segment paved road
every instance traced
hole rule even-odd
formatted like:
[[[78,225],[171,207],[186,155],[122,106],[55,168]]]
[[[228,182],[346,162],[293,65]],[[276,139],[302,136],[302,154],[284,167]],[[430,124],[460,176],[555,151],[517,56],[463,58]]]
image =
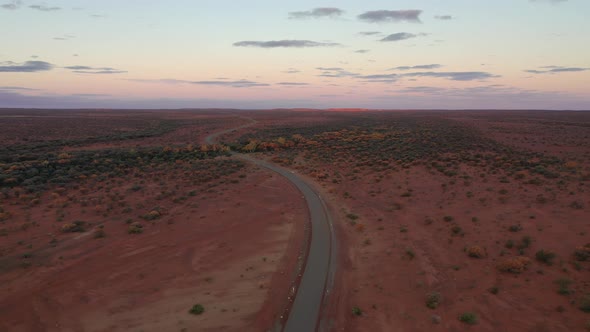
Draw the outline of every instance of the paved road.
[[[334,255],[333,243],[334,239],[331,221],[327,208],[319,195],[301,178],[295,173],[265,161],[257,159],[249,155],[235,153],[234,155],[239,158],[268,169],[282,175],[295,185],[301,192],[306,200],[309,209],[311,220],[311,241],[307,259],[302,276],[289,316],[283,329],[284,332],[315,332],[319,323],[324,295],[327,291],[327,287],[331,282],[334,260],[330,257]],[[205,139],[208,144],[214,143],[219,136],[237,129],[248,127],[256,123],[255,121],[250,119],[252,122],[236,128],[215,133]]]

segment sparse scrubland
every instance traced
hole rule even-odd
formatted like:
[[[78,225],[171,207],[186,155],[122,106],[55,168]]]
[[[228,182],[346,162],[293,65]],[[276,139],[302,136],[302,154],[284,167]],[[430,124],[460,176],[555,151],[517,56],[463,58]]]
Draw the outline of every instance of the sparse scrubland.
[[[361,331],[387,331],[393,326],[408,331],[441,330],[464,330],[466,324],[482,330],[531,331],[559,331],[582,330],[590,318],[586,312],[590,287],[587,243],[590,239],[590,144],[590,114],[570,112],[374,112],[331,114],[316,114],[318,121],[312,122],[314,114],[302,113],[304,119],[289,126],[267,125],[226,136],[224,141],[234,149],[247,153],[254,153],[306,175],[327,196],[338,216],[339,238],[342,244],[336,295],[326,314],[333,316],[334,330]],[[361,317],[354,317],[347,308],[357,306],[364,309]]]
[[[236,117],[224,118],[223,114],[125,111],[104,113],[56,111],[16,111],[20,117],[0,117],[3,135],[12,139],[2,141],[0,148],[0,289],[0,330],[20,331],[45,330],[126,331],[130,329],[162,331],[202,328],[217,330],[259,330],[275,324],[282,313],[274,308],[286,307],[304,238],[306,208],[296,189],[284,179],[229,156],[229,147],[203,144],[203,139],[209,133],[245,122]]]
[[[37,116],[56,116],[48,110],[30,117],[0,119],[16,129],[0,148],[0,280],[4,297],[0,302],[0,327],[15,326],[37,329],[58,324],[71,329],[92,327],[98,330],[156,327],[160,330],[202,328],[257,331],[269,328],[284,309],[304,241],[308,210],[298,191],[286,180],[230,156],[229,150],[252,154],[297,172],[314,184],[332,211],[339,249],[335,283],[324,312],[334,331],[426,331],[462,331],[467,329],[491,331],[584,331],[590,320],[590,114],[570,112],[344,112],[278,111],[107,113],[92,128],[85,112],[62,124],[50,121],[47,129],[30,136],[25,127],[35,128]],[[219,145],[202,145],[207,134],[241,125],[250,118],[253,124],[219,137]]]

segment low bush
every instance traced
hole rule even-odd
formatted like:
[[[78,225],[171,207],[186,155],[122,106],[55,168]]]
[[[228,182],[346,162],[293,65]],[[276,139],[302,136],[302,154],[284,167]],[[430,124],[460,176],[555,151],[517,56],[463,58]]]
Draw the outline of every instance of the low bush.
[[[83,221],[75,221],[72,223],[68,223],[63,225],[61,229],[63,233],[83,232],[85,231],[85,227],[86,223]]]
[[[476,324],[478,320],[478,318],[476,314],[471,312],[465,312],[459,316],[459,321],[460,321],[467,324],[472,325]]]
[[[544,263],[548,265],[552,265],[554,259],[556,255],[552,252],[543,250],[541,250],[537,252],[535,256],[538,261]]]
[[[532,262],[528,257],[520,256],[516,257],[512,257],[506,258],[500,261],[497,265],[497,269],[502,272],[508,272],[517,274],[525,271],[527,266]]]
[[[476,258],[483,258],[487,256],[485,249],[479,246],[472,246],[467,249],[467,253],[469,257]]]
[[[353,307],[352,310],[352,314],[355,316],[361,316],[363,312],[362,311],[359,307]]]
[[[426,306],[431,309],[436,309],[439,305],[441,301],[441,297],[440,293],[436,292],[431,292],[433,293],[429,293],[426,297]]]
[[[199,304],[195,304],[189,311],[190,314],[196,315],[200,315],[204,313],[205,311],[205,309],[203,305]]]

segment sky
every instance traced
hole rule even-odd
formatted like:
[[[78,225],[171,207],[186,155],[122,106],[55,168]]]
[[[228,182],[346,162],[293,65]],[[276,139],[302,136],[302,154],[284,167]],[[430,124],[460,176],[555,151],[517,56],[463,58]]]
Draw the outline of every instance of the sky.
[[[590,0],[367,0],[363,1],[275,0],[142,0],[60,1],[0,0],[0,107],[70,108],[330,108],[411,109],[558,109],[590,110],[590,19]]]

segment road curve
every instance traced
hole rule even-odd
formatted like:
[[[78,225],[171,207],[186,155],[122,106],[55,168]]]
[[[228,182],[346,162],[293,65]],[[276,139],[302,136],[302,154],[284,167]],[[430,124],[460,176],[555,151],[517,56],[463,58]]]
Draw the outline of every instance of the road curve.
[[[308,254],[304,269],[288,318],[283,328],[283,332],[315,332],[319,325],[322,306],[327,289],[333,275],[333,266],[334,244],[333,229],[328,211],[320,196],[301,178],[295,173],[265,161],[243,154],[233,153],[236,157],[277,173],[287,179],[297,187],[303,195],[307,203],[311,221],[311,240]],[[213,134],[205,138],[208,144],[214,144],[217,137],[235,130],[254,125],[256,120],[249,119],[251,122],[242,126]]]

